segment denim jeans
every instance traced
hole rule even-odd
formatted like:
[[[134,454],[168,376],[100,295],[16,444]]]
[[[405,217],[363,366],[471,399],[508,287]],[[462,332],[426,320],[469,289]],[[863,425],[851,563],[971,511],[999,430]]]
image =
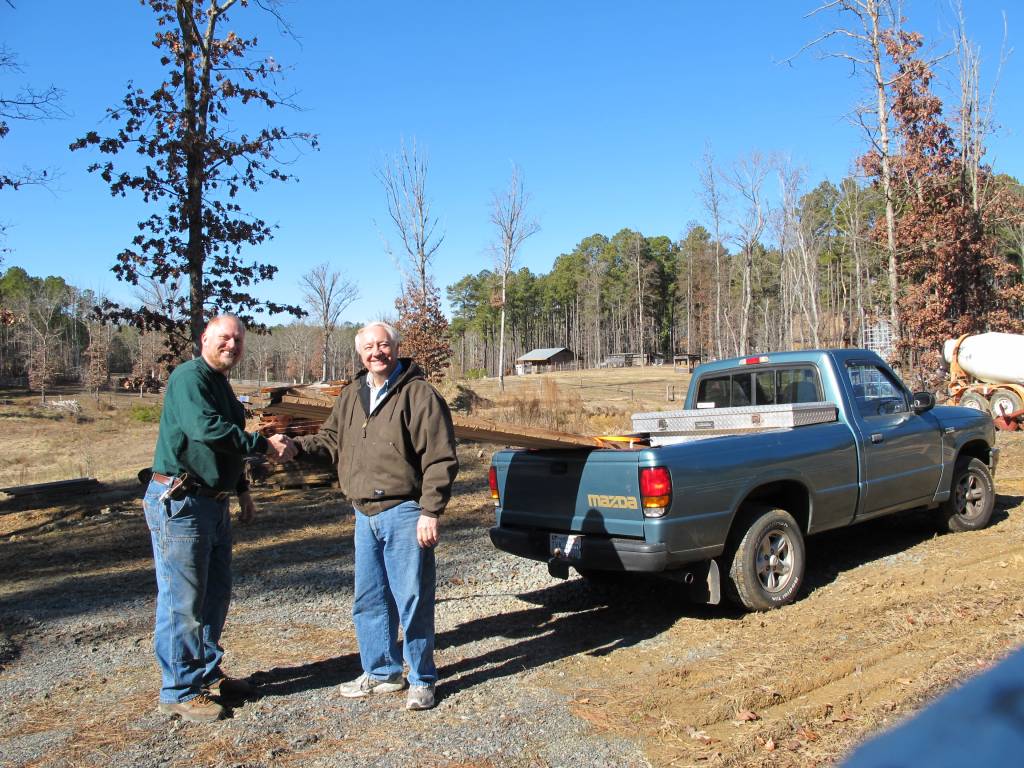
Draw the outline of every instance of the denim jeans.
[[[433,685],[438,678],[434,660],[435,557],[433,548],[421,548],[418,543],[416,530],[421,508],[416,502],[408,501],[370,517],[355,509],[355,593],[353,616],[363,670],[373,678],[382,679],[401,674],[403,657],[409,668],[408,680],[411,685]],[[398,645],[399,622],[405,631],[401,656]]]
[[[202,687],[224,677],[219,667],[224,652],[219,643],[230,601],[232,537],[228,502],[197,496],[187,496],[180,501],[160,502],[159,497],[167,487],[154,480],[149,484],[144,500],[145,515],[151,534],[158,590],[154,639],[154,652],[162,674],[161,703],[187,702],[201,693]]]

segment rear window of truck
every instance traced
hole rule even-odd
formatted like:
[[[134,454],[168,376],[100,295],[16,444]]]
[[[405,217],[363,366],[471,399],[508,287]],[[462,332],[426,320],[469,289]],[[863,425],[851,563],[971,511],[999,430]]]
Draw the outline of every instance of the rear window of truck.
[[[820,402],[823,396],[816,367],[812,365],[795,366],[735,371],[707,376],[699,381],[695,407],[702,408],[740,407],[744,406]]]

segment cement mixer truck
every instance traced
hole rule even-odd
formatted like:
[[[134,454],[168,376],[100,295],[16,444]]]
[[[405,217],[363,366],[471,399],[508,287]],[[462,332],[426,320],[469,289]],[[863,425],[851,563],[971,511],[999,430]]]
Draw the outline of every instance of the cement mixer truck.
[[[948,339],[944,345],[944,358],[951,368],[947,385],[947,403],[990,412],[998,429],[1014,431],[1024,428],[1024,335],[991,332],[980,334],[966,334],[956,339]]]

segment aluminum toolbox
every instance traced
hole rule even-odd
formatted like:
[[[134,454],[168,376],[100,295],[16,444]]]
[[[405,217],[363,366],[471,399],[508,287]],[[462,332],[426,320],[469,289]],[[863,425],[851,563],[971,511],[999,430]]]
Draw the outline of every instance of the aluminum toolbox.
[[[674,435],[754,432],[772,429],[789,428],[833,421],[837,420],[837,410],[834,404],[826,402],[788,404],[638,413],[632,416],[632,428],[634,432],[644,432],[653,435]]]

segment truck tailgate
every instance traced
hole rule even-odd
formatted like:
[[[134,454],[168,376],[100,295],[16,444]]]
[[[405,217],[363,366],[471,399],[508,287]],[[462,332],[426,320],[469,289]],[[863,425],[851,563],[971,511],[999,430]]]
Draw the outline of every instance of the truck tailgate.
[[[642,538],[644,519],[640,506],[637,452],[608,450],[545,450],[541,451],[504,451],[493,456],[501,498],[498,519],[499,526],[523,527],[560,532],[604,534],[614,536]]]

